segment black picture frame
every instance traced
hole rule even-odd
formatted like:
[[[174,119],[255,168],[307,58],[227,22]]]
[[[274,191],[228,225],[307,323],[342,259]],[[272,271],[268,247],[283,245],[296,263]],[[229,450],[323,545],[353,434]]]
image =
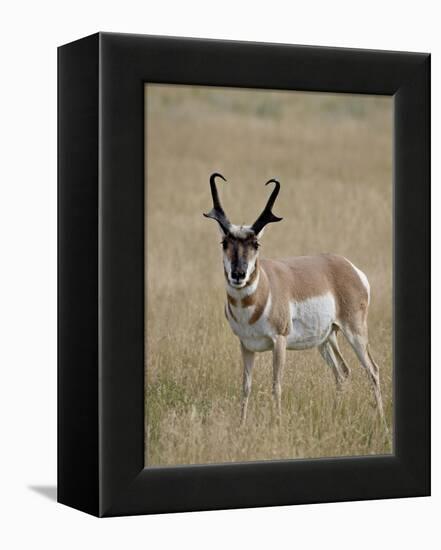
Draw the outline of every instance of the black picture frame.
[[[430,58],[429,54],[100,33],[63,46],[58,49],[58,390],[58,501],[97,516],[110,516],[430,495]],[[394,417],[394,455],[382,456],[144,468],[144,86],[145,82],[311,91],[394,95]]]

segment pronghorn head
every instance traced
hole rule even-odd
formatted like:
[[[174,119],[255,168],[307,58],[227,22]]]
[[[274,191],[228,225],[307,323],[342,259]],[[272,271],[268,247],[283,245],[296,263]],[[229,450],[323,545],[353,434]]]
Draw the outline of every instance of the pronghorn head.
[[[269,180],[266,184],[275,182],[275,186],[262,213],[251,226],[245,225],[238,226],[231,223],[228,219],[221,205],[215,181],[217,177],[227,181],[221,174],[215,173],[210,176],[210,185],[213,202],[213,207],[210,212],[203,215],[217,221],[222,235],[223,261],[225,274],[228,284],[235,288],[243,288],[248,284],[255,270],[260,245],[259,240],[263,233],[264,227],[269,223],[281,221],[282,218],[276,217],[271,211],[280,189],[280,183],[274,179]]]

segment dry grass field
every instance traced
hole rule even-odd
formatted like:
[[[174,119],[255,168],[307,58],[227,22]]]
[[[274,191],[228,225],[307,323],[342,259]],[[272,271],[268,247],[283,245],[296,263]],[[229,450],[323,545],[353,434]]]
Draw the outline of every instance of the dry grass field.
[[[393,99],[382,97],[277,92],[150,85],[146,89],[146,259],[146,466],[381,454],[392,452],[392,444],[379,423],[368,378],[341,334],[339,340],[344,355],[353,372],[346,390],[338,398],[332,373],[315,350],[288,352],[283,387],[283,417],[280,425],[273,422],[271,400],[271,353],[258,353],[246,427],[239,428],[242,370],[239,345],[224,316],[225,293],[218,224],[201,216],[212,207],[208,180],[211,172],[221,172],[229,183],[218,183],[225,210],[233,223],[253,223],[267,200],[270,189],[263,184],[273,176],[281,181],[281,192],[273,211],[285,220],[268,226],[260,248],[262,257],[281,257],[331,252],[344,255],[364,271],[370,280],[372,293],[369,321],[371,350],[380,368],[381,384],[387,420],[392,432],[392,129]]]

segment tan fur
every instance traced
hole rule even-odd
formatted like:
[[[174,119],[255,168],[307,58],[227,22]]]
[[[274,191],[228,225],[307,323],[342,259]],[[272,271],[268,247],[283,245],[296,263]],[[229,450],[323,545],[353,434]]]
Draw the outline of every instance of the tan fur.
[[[252,293],[254,294],[249,295],[244,298],[242,298],[240,303],[242,308],[253,306],[251,305],[255,305],[256,301],[256,292]]]
[[[270,286],[278,290],[272,297],[272,303],[269,315],[269,320],[276,329],[278,334],[286,336],[289,332],[290,320],[289,302],[294,301],[298,302],[330,292],[334,295],[337,309],[337,318],[341,324],[348,326],[353,332],[359,334],[367,313],[368,303],[368,293],[359,276],[349,262],[341,256],[330,254],[323,254],[316,256],[301,256],[278,260],[262,259],[257,261],[256,268],[247,283],[247,287],[254,282],[260,269],[260,279],[256,291],[252,294],[247,296],[240,301],[240,307],[256,306],[248,324],[257,322],[264,310],[268,297]],[[237,306],[237,300],[227,293],[227,298],[230,305]]]
[[[252,315],[249,320],[249,324],[251,325],[257,322],[260,318],[264,311],[268,298],[270,290],[269,287],[269,282],[265,272],[260,268],[260,274],[259,283],[256,290],[253,294],[248,297],[248,299],[253,299],[253,303],[255,307]],[[256,266],[256,273],[259,268],[258,263]],[[244,301],[242,299],[242,304]]]
[[[258,267],[258,260],[256,260],[256,267],[252,274],[251,275],[245,286],[249,286],[252,284],[253,284],[257,277],[259,272]]]
[[[316,256],[303,256],[290,258],[282,260],[270,260],[264,259],[260,260],[261,271],[266,272],[271,288],[277,288],[277,292],[272,297],[272,305],[270,313],[270,321],[280,335],[288,335],[290,318],[289,301],[301,301],[330,292],[334,295],[337,309],[337,319],[342,323],[348,326],[355,332],[359,333],[359,328],[366,314],[368,301],[368,293],[356,271],[343,257],[330,254],[324,254]]]

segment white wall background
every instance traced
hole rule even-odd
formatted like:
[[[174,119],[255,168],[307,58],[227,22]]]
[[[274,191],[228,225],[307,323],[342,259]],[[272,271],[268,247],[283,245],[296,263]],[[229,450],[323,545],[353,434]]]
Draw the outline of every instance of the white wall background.
[[[302,548],[321,547],[345,549],[439,547],[441,502],[440,469],[440,352],[435,347],[433,361],[433,498],[427,498],[245,510],[99,520],[59,505],[30,487],[43,486],[51,495],[56,481],[56,47],[97,30],[322,45],[432,52],[432,133],[434,254],[441,228],[440,203],[440,151],[441,43],[436,2],[380,1],[281,1],[261,2],[224,0],[216,2],[190,0],[154,2],[99,0],[53,2],[42,0],[4,3],[1,16],[0,85],[1,186],[0,213],[1,264],[0,305],[1,368],[0,401],[0,545],[4,548],[91,548],[98,544],[110,548],[132,547],[169,548],[234,548],[244,545],[255,548],[281,547]],[[440,253],[433,258],[433,281],[440,281]],[[434,288],[434,311],[441,307],[441,293]],[[441,328],[438,316],[434,315],[433,335]]]

